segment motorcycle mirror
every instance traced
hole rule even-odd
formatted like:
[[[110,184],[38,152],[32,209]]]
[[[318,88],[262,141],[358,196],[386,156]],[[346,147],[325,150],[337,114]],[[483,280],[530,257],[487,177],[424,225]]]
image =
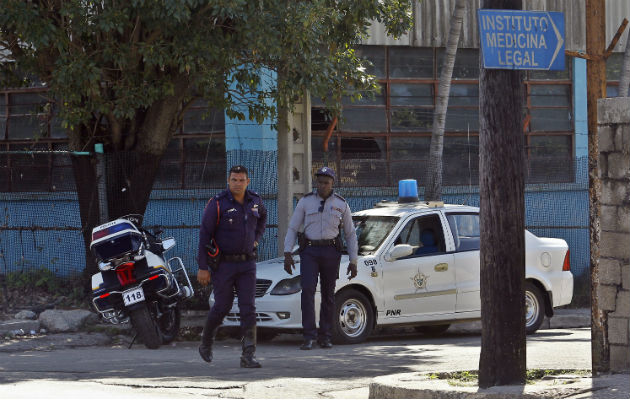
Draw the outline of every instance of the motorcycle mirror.
[[[154,236],[158,236],[164,232],[164,230],[160,228],[157,228],[153,230],[153,234]]]
[[[162,240],[162,246],[164,250],[165,252],[175,246],[176,242],[174,238],[170,237],[172,238],[166,238]]]

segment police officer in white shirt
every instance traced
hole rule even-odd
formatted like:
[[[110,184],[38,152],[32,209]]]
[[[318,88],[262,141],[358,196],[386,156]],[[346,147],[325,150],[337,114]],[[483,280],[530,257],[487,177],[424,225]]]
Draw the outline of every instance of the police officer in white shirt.
[[[291,252],[296,240],[300,226],[304,226],[304,236],[300,243],[301,285],[302,289],[301,297],[302,320],[304,341],[300,348],[304,350],[311,350],[315,341],[323,348],[332,348],[331,332],[335,310],[334,296],[336,279],[338,279],[342,246],[341,239],[341,228],[344,233],[350,262],[347,271],[350,280],[357,276],[358,244],[349,206],[344,198],[333,192],[333,185],[335,178],[334,170],[328,167],[322,167],[316,173],[317,190],[304,196],[298,203],[289,223],[288,230],[284,243],[284,270],[291,275],[295,266]],[[318,280],[321,276],[321,305],[318,331],[315,322],[315,314],[314,297]]]

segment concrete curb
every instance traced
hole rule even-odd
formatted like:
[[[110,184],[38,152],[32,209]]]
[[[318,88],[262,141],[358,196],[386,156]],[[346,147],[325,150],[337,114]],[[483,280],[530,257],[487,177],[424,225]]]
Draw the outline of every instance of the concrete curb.
[[[590,327],[591,323],[591,310],[584,308],[582,309],[556,309],[552,318],[545,317],[539,330],[552,329],[564,329],[573,328]],[[481,332],[481,321],[473,321],[475,322],[461,323],[456,323],[452,325],[449,328],[447,332],[461,332],[468,333]]]
[[[552,318],[545,318],[540,329],[554,329],[569,328],[590,327],[590,309],[558,309]],[[38,320],[21,320],[14,319],[10,320],[0,321],[0,337],[16,331],[22,330],[27,332],[40,329],[40,324]],[[207,316],[207,311],[188,310],[183,312],[181,326],[190,328],[197,327],[203,327]],[[481,331],[481,321],[477,321],[466,323],[455,323],[449,328],[448,332],[456,332],[473,333]],[[131,330],[130,324],[113,325],[106,323],[100,323],[95,325],[104,329],[109,328],[114,328],[122,332]]]
[[[0,321],[0,352],[24,351],[29,350],[47,350],[55,348],[93,346],[115,344],[126,346],[130,343],[133,333],[133,329],[129,323],[115,325],[101,322],[96,324],[90,324],[81,328],[78,332],[70,332],[54,333],[41,329],[40,320],[13,320]],[[546,320],[542,327],[560,328],[581,327],[590,326],[590,310],[586,309],[581,310],[572,309],[568,310],[557,310],[556,315],[550,320]],[[193,332],[198,332],[204,326],[208,311],[187,310],[182,313],[181,329],[192,328]],[[453,324],[447,332],[479,334],[481,330],[481,322]],[[412,328],[397,330],[388,328],[384,331],[401,332],[414,332]],[[186,340],[200,340],[190,335]]]
[[[4,340],[0,339],[0,353],[10,353],[30,351],[48,351],[65,348],[103,346],[112,344],[112,339],[108,334],[100,333],[70,332],[72,333],[59,333],[47,335],[23,336],[11,339]]]

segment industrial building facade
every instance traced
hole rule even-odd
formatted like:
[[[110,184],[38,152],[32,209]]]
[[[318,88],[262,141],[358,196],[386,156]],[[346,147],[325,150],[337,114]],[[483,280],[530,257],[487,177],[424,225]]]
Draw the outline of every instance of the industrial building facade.
[[[437,88],[454,0],[424,0],[414,5],[414,28],[398,41],[387,37],[382,26],[373,25],[365,42],[356,48],[357,53],[372,62],[371,73],[376,76],[381,90],[356,102],[344,102],[343,113],[328,144],[328,153],[323,152],[323,140],[330,123],[328,112],[319,99],[310,99],[305,116],[311,171],[296,169],[295,180],[326,163],[338,169],[339,186],[349,189],[346,194],[354,209],[369,207],[372,200],[391,197],[391,188],[400,178],[417,178],[422,186],[430,141]],[[548,185],[546,190],[527,192],[533,209],[538,203],[546,208],[543,213],[552,216],[546,221],[539,218],[540,210],[528,212],[528,227],[536,233],[566,238],[572,248],[572,264],[577,274],[584,273],[588,265],[588,219],[577,221],[554,215],[570,211],[556,204],[569,204],[587,213],[588,204],[584,168],[587,151],[586,60],[566,56],[565,71],[524,71],[523,127],[528,163],[526,180],[530,189]],[[190,249],[185,251],[193,255],[203,200],[187,202],[181,200],[188,192],[210,196],[225,185],[226,167],[236,162],[245,164],[253,170],[252,188],[264,194],[270,205],[270,224],[262,253],[268,256],[276,254],[278,237],[277,180],[282,160],[278,161],[279,138],[270,121],[264,124],[229,119],[221,110],[211,110],[201,101],[188,111],[162,160],[162,171],[156,182],[146,219],[162,221],[158,204],[176,204],[180,212],[190,216],[185,222],[173,217],[173,225],[190,227],[177,233]],[[55,105],[47,103],[44,85],[38,87],[0,90],[0,198],[15,210],[23,203],[32,208],[32,201],[43,201],[40,193],[60,193],[73,187],[70,163],[52,156],[38,156],[36,164],[29,155],[9,153],[15,151],[68,149],[68,139],[55,117]],[[446,122],[444,154],[445,201],[476,203],[479,199],[474,187],[478,185],[479,42],[476,17],[479,0],[467,4],[453,78]],[[565,0],[524,0],[525,9],[565,12],[565,45],[567,50],[585,51],[585,1]],[[607,37],[610,41],[624,17],[630,17],[630,3],[622,0],[608,0],[607,5]],[[616,96],[626,33],[608,60],[608,95]],[[196,269],[191,255],[186,264]],[[25,193],[34,193],[25,203]]]

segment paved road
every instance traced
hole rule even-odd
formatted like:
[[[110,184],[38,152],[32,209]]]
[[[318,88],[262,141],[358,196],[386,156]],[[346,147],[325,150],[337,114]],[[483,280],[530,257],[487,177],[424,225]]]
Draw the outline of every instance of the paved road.
[[[155,350],[148,350],[137,344],[131,350],[118,346],[105,346],[70,348],[48,351],[0,352],[0,398],[84,398],[87,392],[91,398],[181,398],[191,396],[233,398],[367,398],[369,384],[377,376],[416,371],[444,371],[477,369],[480,349],[480,336],[475,334],[448,333],[440,338],[425,338],[415,335],[380,336],[360,345],[336,346],[330,350],[317,349],[310,351],[299,351],[300,335],[283,335],[258,347],[257,356],[264,368],[256,370],[246,370],[239,367],[240,343],[232,339],[219,341],[215,353],[215,361],[209,365],[202,362],[197,353],[197,343],[181,342]],[[527,368],[589,369],[591,364],[590,347],[590,328],[544,330],[527,338]]]

